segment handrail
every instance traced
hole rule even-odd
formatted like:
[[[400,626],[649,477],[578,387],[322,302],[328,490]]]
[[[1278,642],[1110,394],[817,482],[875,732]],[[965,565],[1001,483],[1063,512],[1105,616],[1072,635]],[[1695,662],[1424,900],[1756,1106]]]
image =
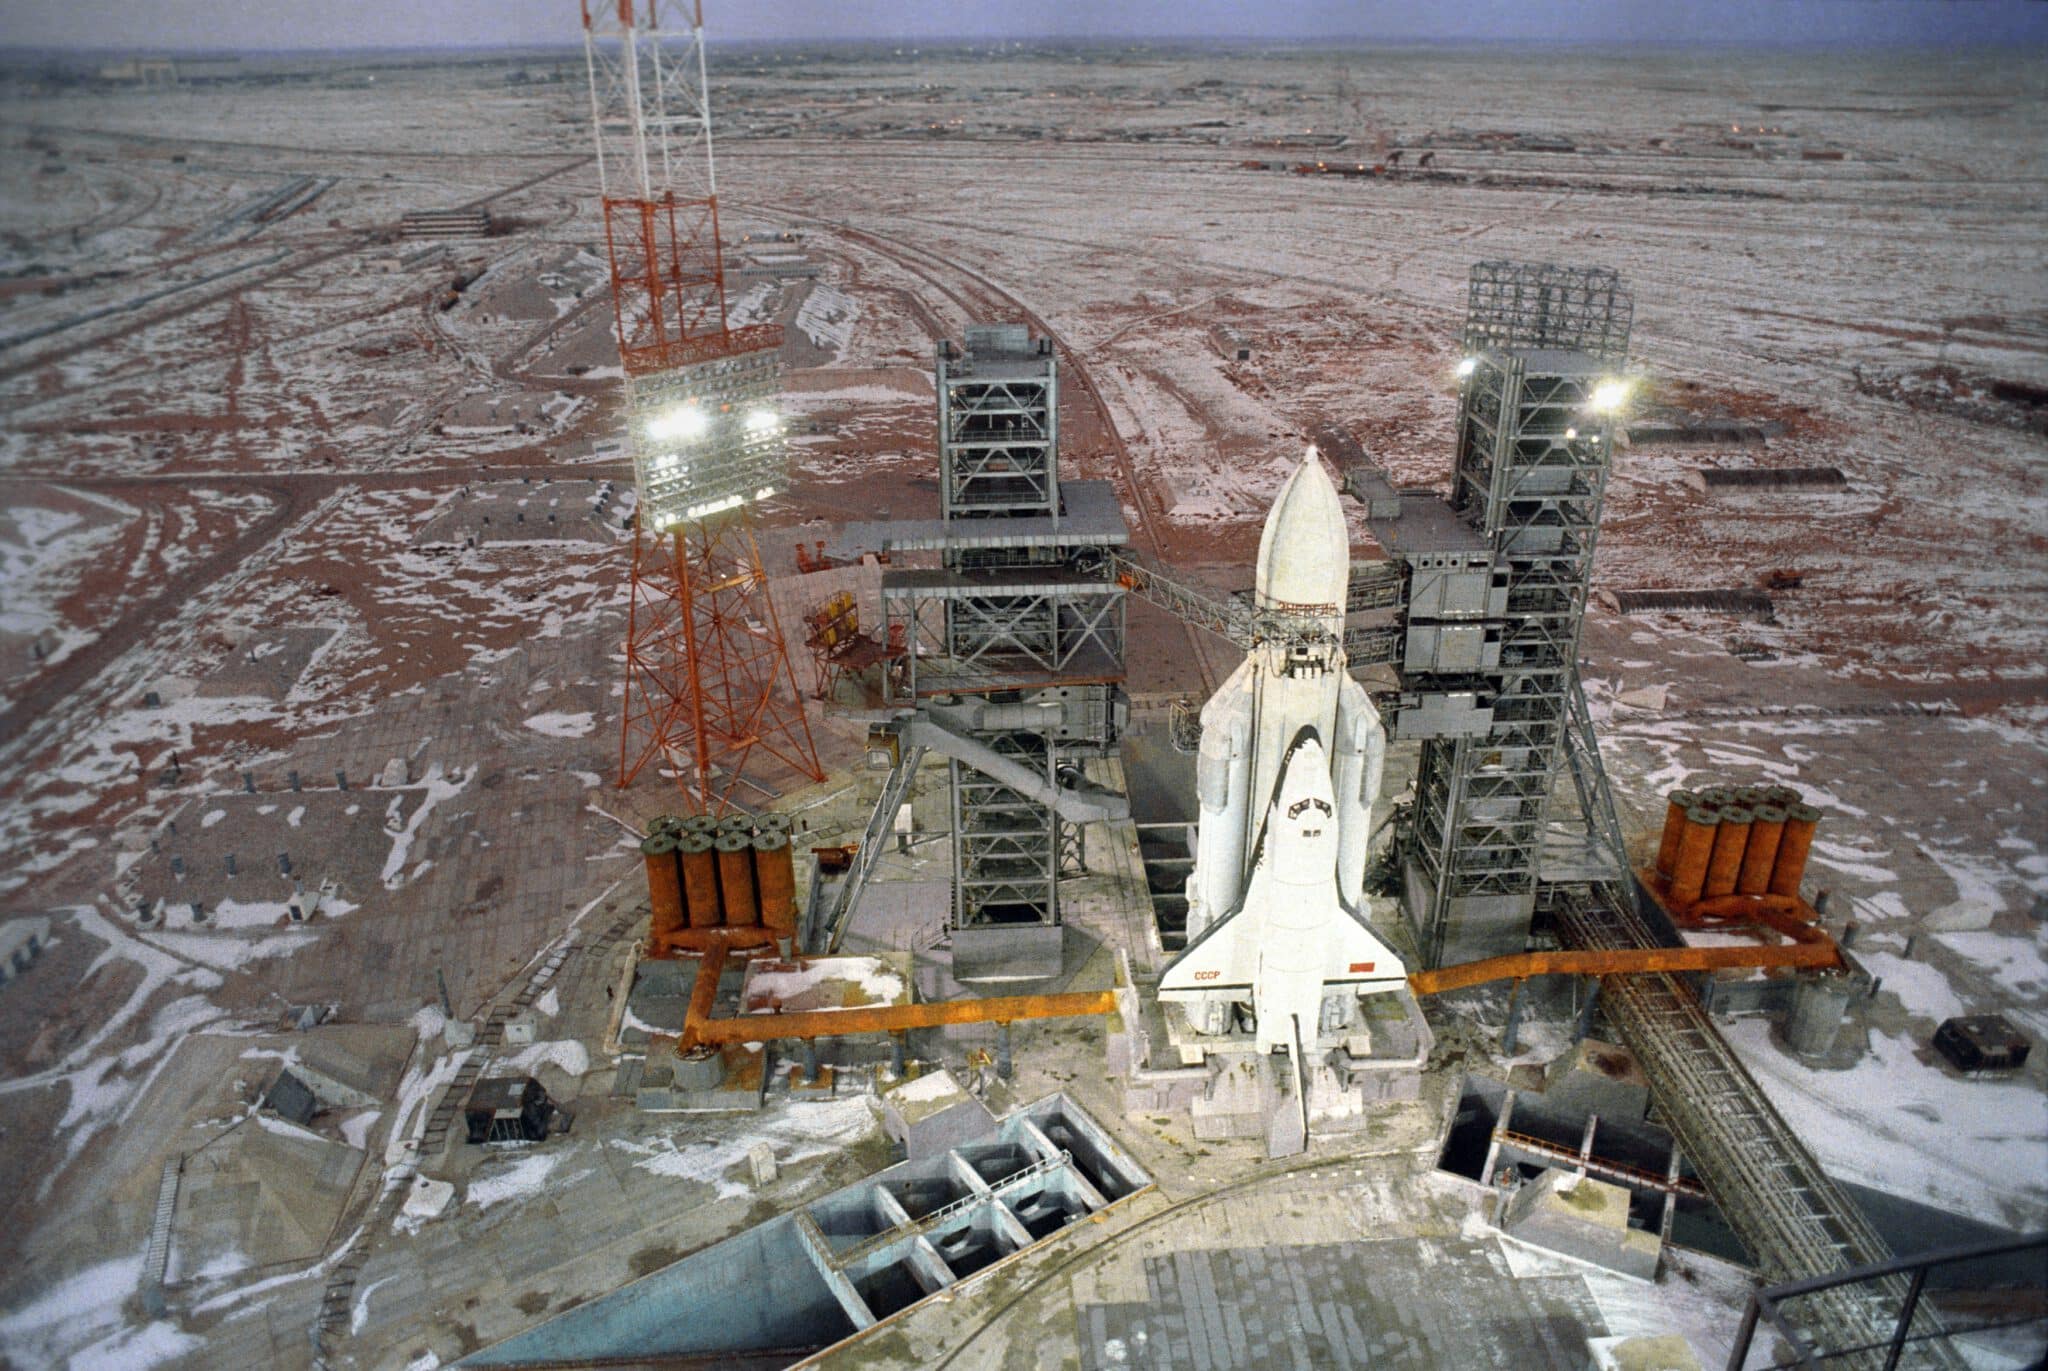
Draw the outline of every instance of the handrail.
[[[1946,1329],[1913,1337],[1910,1331],[1925,1287],[1926,1274],[1936,1267],[2039,1249],[2048,1250],[2048,1231],[2023,1237],[1948,1248],[1774,1285],[1753,1291],[1747,1301],[1727,1365],[1727,1371],[1744,1371],[1759,1319],[1766,1320],[1793,1349],[1799,1367],[1815,1367],[1838,1355],[1885,1350],[1884,1371],[1898,1367],[1908,1341],[1952,1337]],[[1889,1343],[1815,1351],[1779,1309],[1785,1301],[1849,1285],[1861,1284],[1909,1273],[1912,1278],[1901,1304]]]

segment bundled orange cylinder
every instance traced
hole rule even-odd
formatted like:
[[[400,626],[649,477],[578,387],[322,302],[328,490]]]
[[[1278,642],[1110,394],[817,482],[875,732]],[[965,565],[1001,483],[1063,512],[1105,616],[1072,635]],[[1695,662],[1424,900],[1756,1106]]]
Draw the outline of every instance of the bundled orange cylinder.
[[[1801,803],[1786,808],[1787,815],[1768,886],[1769,893],[1795,898],[1799,896],[1814,831],[1821,814],[1817,808]]]
[[[724,922],[727,926],[749,927],[759,925],[760,913],[756,900],[753,870],[752,839],[744,833],[726,832],[719,835],[714,841]]]
[[[752,840],[755,890],[762,925],[780,936],[794,936],[797,922],[793,849],[786,833],[778,831],[763,831]]]
[[[1686,811],[1675,858],[1669,893],[1674,904],[1689,905],[1701,898],[1715,842],[1720,813],[1716,808],[1696,803]]]
[[[643,841],[641,847],[648,883],[651,913],[650,937],[656,939],[681,927],[684,919],[682,886],[677,858],[677,839],[668,831],[657,831]]]
[[[1756,806],[1736,884],[1736,894],[1759,895],[1767,893],[1787,815],[1785,809],[1765,802]]]
[[[1753,818],[1753,811],[1738,805],[1732,805],[1722,809],[1710,857],[1702,895],[1709,899],[1734,893]]]
[[[1695,802],[1695,797],[1691,791],[1676,789],[1667,796],[1667,811],[1655,865],[1656,873],[1668,879],[1672,876],[1679,850],[1686,812]]]
[[[687,921],[691,928],[711,928],[720,924],[719,873],[711,836],[700,832],[686,832],[680,841],[678,852],[681,868]]]

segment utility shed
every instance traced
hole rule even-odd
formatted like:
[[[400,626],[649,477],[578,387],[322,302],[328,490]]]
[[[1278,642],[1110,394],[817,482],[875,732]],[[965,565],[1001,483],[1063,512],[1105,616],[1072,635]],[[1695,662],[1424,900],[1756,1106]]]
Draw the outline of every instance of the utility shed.
[[[1949,1062],[1964,1072],[2018,1070],[2030,1055],[2031,1043],[2012,1023],[1999,1014],[1951,1017],[1938,1026],[1932,1044]]]
[[[483,1078],[475,1082],[464,1108],[468,1141],[473,1144],[510,1141],[539,1141],[547,1136],[555,1110],[543,1087],[532,1076]]]
[[[265,1094],[264,1106],[292,1123],[306,1125],[318,1110],[318,1101],[313,1091],[289,1070],[282,1071]]]
[[[905,1147],[908,1160],[915,1161],[942,1154],[959,1144],[992,1131],[995,1118],[981,1101],[968,1093],[949,1072],[940,1070],[894,1085],[881,1093],[884,1129]]]
[[[44,916],[11,920],[0,926],[0,984],[4,984],[26,970],[40,955],[49,935],[49,921]]]

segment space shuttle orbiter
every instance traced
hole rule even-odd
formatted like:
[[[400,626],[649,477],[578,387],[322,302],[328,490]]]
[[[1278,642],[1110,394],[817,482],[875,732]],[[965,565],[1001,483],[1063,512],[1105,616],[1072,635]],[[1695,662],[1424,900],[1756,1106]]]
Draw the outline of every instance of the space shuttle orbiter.
[[[1204,707],[1197,779],[1200,814],[1189,896],[1188,947],[1165,968],[1158,991],[1161,1000],[1181,1001],[1198,1033],[1225,1033],[1235,1005],[1251,1004],[1258,1050],[1312,1051],[1322,1033],[1347,1029],[1356,996],[1405,986],[1406,968],[1364,921],[1362,893],[1370,814],[1384,763],[1385,738],[1371,700],[1348,672],[1341,638],[1349,576],[1349,540],[1335,487],[1312,450],[1281,490],[1263,530],[1255,587],[1256,607],[1321,631],[1258,644]]]

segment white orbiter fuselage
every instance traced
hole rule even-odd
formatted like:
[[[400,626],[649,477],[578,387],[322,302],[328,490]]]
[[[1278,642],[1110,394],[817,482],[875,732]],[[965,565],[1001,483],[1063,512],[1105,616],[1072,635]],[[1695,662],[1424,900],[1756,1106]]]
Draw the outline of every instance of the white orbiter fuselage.
[[[1312,451],[1282,489],[1263,530],[1255,588],[1257,605],[1327,631],[1307,647],[1275,642],[1257,645],[1203,708],[1197,786],[1200,811],[1193,871],[1189,879],[1188,947],[1162,973],[1160,999],[1182,1001],[1197,1032],[1225,1033],[1235,1004],[1250,1003],[1256,1018],[1257,1049],[1312,1050],[1323,1032],[1348,1028],[1356,996],[1404,985],[1406,970],[1361,916],[1370,811],[1378,790],[1386,745],[1376,709],[1347,669],[1341,640],[1350,566],[1349,540],[1335,486]]]

